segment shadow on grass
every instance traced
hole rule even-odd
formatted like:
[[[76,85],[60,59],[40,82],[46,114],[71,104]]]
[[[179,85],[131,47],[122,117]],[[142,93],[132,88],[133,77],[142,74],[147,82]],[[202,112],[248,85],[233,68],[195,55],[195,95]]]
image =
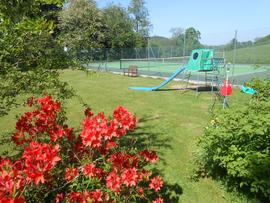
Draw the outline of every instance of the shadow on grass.
[[[270,181],[269,170],[270,162],[266,161],[261,161],[254,160],[254,164],[251,160],[247,161],[249,167],[245,169],[250,175],[250,179],[246,179],[239,177],[235,177],[231,175],[228,175],[227,169],[224,168],[210,162],[205,163],[197,157],[194,163],[197,167],[192,176],[190,180],[196,182],[202,179],[206,178],[210,178],[220,183],[225,190],[229,193],[234,194],[234,196],[238,196],[246,202],[255,203],[269,203],[270,201],[269,195],[268,195],[261,190],[263,189],[266,191],[269,186]],[[250,186],[256,187],[256,184],[260,184],[260,188],[257,190],[253,190]],[[240,186],[242,181],[246,181],[246,184]],[[254,178],[254,181],[252,182],[251,178]]]
[[[161,149],[172,150],[171,143],[171,139],[167,138],[165,138],[162,135],[166,133],[159,129],[157,131],[157,125],[152,121],[160,119],[159,118],[159,116],[145,116],[141,118],[140,118],[138,124],[139,122],[139,126],[137,126],[135,131],[122,138],[123,142],[123,146],[127,146],[130,148],[134,148],[134,147],[138,150],[150,149]],[[165,159],[162,158],[164,154],[161,150],[159,152],[159,161],[161,161],[163,165],[167,164]]]
[[[171,184],[165,183],[161,191],[161,194],[164,200],[164,202],[177,203],[180,201],[180,195],[184,194],[183,193],[183,190],[181,186],[178,185],[180,184],[174,183],[176,184]]]
[[[0,135],[0,157],[8,157],[12,159],[17,159],[19,155],[19,153],[21,149],[21,147],[16,146],[11,139],[12,132],[8,132]]]
[[[139,119],[139,124],[143,124],[137,127],[135,131],[124,137],[122,142],[123,146],[130,146],[127,148],[136,148],[138,151],[146,149],[163,149],[158,152],[159,157],[159,161],[163,166],[167,165],[167,161],[163,158],[165,154],[161,152],[165,150],[173,150],[171,146],[172,139],[163,136],[168,133],[157,128],[155,120],[159,120],[159,116],[145,116]],[[183,189],[180,185],[176,183],[172,184],[164,181],[164,185],[160,193],[165,202],[170,202],[175,203],[180,201],[180,197],[183,193]],[[165,171],[161,170],[155,166],[152,169],[153,175],[159,175],[163,176]]]
[[[189,88],[168,88],[164,89],[160,89],[156,90],[157,92],[162,91],[180,91],[189,90]]]
[[[155,90],[158,92],[161,91],[190,91],[205,92],[217,92],[218,90],[218,88],[217,87],[205,86],[198,86],[200,87],[195,88],[197,87],[193,87],[179,88],[167,88]]]

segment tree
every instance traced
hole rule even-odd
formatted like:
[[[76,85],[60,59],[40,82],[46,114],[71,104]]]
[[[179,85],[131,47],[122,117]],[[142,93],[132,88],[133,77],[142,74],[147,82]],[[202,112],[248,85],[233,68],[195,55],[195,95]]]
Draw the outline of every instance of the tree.
[[[39,95],[50,92],[59,99],[67,98],[71,94],[67,84],[60,81],[58,77],[58,72],[54,69],[61,69],[69,67],[69,61],[55,35],[53,37],[54,29],[54,21],[47,20],[49,8],[44,14],[43,6],[62,7],[63,3],[62,0],[48,0],[36,1],[34,0],[20,1],[0,1],[0,14],[1,18],[0,25],[0,116],[6,114],[9,109],[17,105],[16,101],[18,96],[24,94],[35,94]]]
[[[177,47],[179,50],[177,51],[181,53],[184,55],[188,54],[194,49],[201,48],[202,46],[199,40],[200,40],[200,32],[194,28],[193,27],[187,28],[185,31],[184,29],[179,27],[174,27],[176,28],[171,28],[170,33],[171,31],[172,35],[171,39],[173,42]]]
[[[145,6],[145,1],[143,0],[132,0],[128,8],[128,10],[133,17],[134,24],[134,28],[136,32],[137,33],[142,37],[145,39],[148,37],[149,37],[151,26],[151,24],[149,18],[148,19],[149,15],[147,8]],[[146,42],[145,40],[144,43]]]
[[[176,28],[171,28],[170,31],[172,34],[172,35],[171,39],[174,45],[177,46],[177,52],[179,53],[183,53],[180,55],[185,55],[186,46],[185,31],[183,28],[179,27],[174,27]]]
[[[113,5],[110,6],[104,9],[104,21],[106,25],[108,28],[107,37],[106,35],[107,44],[109,44],[109,47],[113,48],[126,47],[134,47],[135,39],[134,41],[135,35],[135,34],[133,30],[133,25],[132,20],[129,16],[125,8],[119,6]]]
[[[170,31],[172,33],[172,37],[170,38],[175,39],[183,35],[184,35],[184,31],[185,31],[183,28],[179,27],[173,27],[175,28],[171,28]]]
[[[136,46],[136,34],[133,29],[133,24],[132,20],[126,10],[126,9],[120,6],[115,5],[111,5],[109,6],[103,10],[104,15],[104,22],[106,25],[108,29],[106,33],[106,42],[107,48],[112,48],[113,50],[113,54],[111,51],[110,55],[115,55],[113,56],[119,58],[121,53],[120,49],[125,48],[132,48]]]
[[[92,49],[97,49],[105,47],[105,34],[108,29],[104,23],[102,13],[97,7],[95,1],[89,0],[71,0],[69,3],[67,8],[63,10],[60,14],[60,27],[62,34],[62,39],[64,44],[69,47],[71,53],[75,54],[78,57],[80,57],[81,52],[86,52]]]
[[[185,32],[183,28],[177,27],[175,28],[171,28],[170,31],[172,34],[171,40],[172,40],[175,45],[183,47],[185,42]]]
[[[256,38],[254,43],[255,45],[268,44],[270,43],[270,35],[266,35],[268,36],[257,38]]]
[[[187,28],[185,32],[186,49],[188,51],[185,53],[189,53],[194,49],[201,48],[202,46],[199,40],[200,40],[201,36],[201,35],[200,31],[199,31],[192,27],[188,28]]]
[[[239,43],[237,39],[233,38],[227,45],[226,43],[225,49],[228,50],[233,50],[235,46],[236,43],[236,49],[238,47]]]

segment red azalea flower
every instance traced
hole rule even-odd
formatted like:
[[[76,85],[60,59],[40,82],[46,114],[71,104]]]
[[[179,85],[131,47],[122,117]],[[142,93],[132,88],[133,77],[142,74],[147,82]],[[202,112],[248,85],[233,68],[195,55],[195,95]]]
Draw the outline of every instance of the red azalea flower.
[[[120,186],[121,188],[121,179],[117,174],[116,170],[114,170],[107,176],[106,180],[106,184],[107,188],[112,190],[116,192],[120,192],[121,191]]]
[[[63,193],[59,193],[56,195],[56,199],[55,202],[58,203],[62,202],[62,201],[64,197],[63,198]]]
[[[24,189],[26,182],[23,173],[21,165],[22,164],[18,161],[14,163],[7,159],[1,159],[0,162],[0,201],[1,203],[1,199],[5,197],[8,203],[10,199],[10,201],[24,202],[24,198],[17,198],[15,197],[21,193],[17,192],[20,191]]]
[[[133,167],[137,168],[138,166],[138,157],[134,155],[132,155],[126,154],[122,152],[118,152],[116,153],[111,155],[108,161],[112,163],[114,168],[122,169],[123,168],[133,168]]]
[[[87,202],[89,201],[90,202],[98,203],[103,202],[102,196],[103,194],[101,190],[97,189],[97,190],[89,192],[87,191],[84,192],[84,195]]]
[[[23,144],[27,142],[31,142],[36,136],[42,133],[47,133],[51,136],[51,141],[54,142],[60,137],[66,135],[69,131],[65,129],[61,126],[57,124],[57,115],[61,108],[60,103],[53,101],[50,96],[45,96],[36,100],[32,99],[28,101],[30,106],[35,103],[39,103],[39,108],[31,112],[27,112],[22,115],[16,124],[16,131],[12,138],[14,142],[18,145]]]
[[[107,120],[104,115],[103,113],[99,113],[97,116],[93,117],[86,117],[83,123],[83,129],[81,134],[82,142],[85,146],[89,146],[94,148],[96,149],[102,146],[101,142],[103,137],[107,132]]]
[[[92,108],[86,108],[84,112],[85,116],[92,117],[94,114],[91,109]]]
[[[149,185],[150,189],[152,189],[156,191],[159,191],[163,185],[163,182],[160,176],[156,176],[152,178],[150,183]]]
[[[122,174],[121,179],[122,177],[122,182],[127,186],[133,186],[131,185],[135,186],[137,184],[138,178],[137,170],[136,168],[133,168],[129,169],[124,170],[124,172]]]
[[[15,133],[12,135],[12,141],[17,145],[21,145],[27,142],[29,140],[27,140],[25,135],[23,131],[19,131]]]
[[[115,120],[110,120],[108,124],[108,127],[107,132],[104,136],[105,141],[106,140],[110,140],[115,137],[119,137],[123,134],[125,134],[125,130],[123,133],[119,130],[119,123],[114,119]]]
[[[158,161],[158,157],[155,151],[143,150],[145,151],[140,152],[140,155],[144,157],[146,161],[148,161],[152,163],[154,163]]]
[[[154,203],[164,203],[164,200],[163,199],[159,197],[158,199],[157,197],[157,199],[152,202]]]
[[[32,107],[34,103],[35,102],[34,97],[29,97],[27,100],[27,105],[30,107]]]
[[[90,177],[88,178],[97,177],[100,179],[101,179],[104,173],[104,171],[102,169],[98,168],[92,163],[88,164],[83,167],[83,171],[84,175]]]
[[[136,117],[126,109],[124,107],[120,106],[114,110],[113,115],[114,119],[121,124],[121,127],[125,130],[134,130],[136,126]]]
[[[49,144],[35,142],[31,142],[25,149],[22,158],[24,159],[25,163],[25,172],[29,181],[34,181],[37,186],[40,182],[44,184],[45,180],[44,175],[54,167],[61,158],[57,155],[60,150],[60,146],[58,145],[53,146]]]
[[[83,171],[84,175],[90,177],[88,178],[95,177],[96,173],[95,175],[95,165],[93,163],[89,163],[91,164],[88,164],[83,167]]]
[[[81,192],[71,192],[67,194],[68,199],[70,203],[84,203],[86,202],[84,196]]]
[[[140,196],[141,197],[145,196],[144,195],[144,189],[141,187],[140,186],[137,190],[137,192]]]
[[[58,139],[65,136],[66,137],[68,137],[70,139],[74,138],[72,137],[73,129],[71,128],[66,127],[68,126],[63,126],[56,124],[55,124],[48,133],[49,133],[51,142],[56,142],[57,140]]]
[[[25,197],[11,198],[4,197],[0,199],[0,202],[3,203],[26,203],[26,202],[24,198]]]
[[[142,168],[141,173],[139,173],[139,180],[140,180],[144,179],[149,180],[149,177],[153,174],[151,172],[144,169],[143,170]]]
[[[117,147],[117,146],[116,142],[112,141],[108,141],[110,142],[107,142],[105,147],[107,151],[108,150],[113,149],[113,148]]]
[[[65,174],[65,178],[67,181],[71,181],[80,174],[79,173],[79,172],[77,168],[72,168],[74,167],[70,168],[67,168]]]
[[[45,96],[40,98],[37,100],[40,105],[42,110],[46,112],[59,111],[61,107],[61,106],[59,102],[55,102],[53,101],[51,96],[45,95]]]

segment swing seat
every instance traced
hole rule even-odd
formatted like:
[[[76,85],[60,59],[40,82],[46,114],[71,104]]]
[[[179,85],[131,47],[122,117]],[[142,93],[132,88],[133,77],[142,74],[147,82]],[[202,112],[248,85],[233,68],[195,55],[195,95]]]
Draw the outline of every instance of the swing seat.
[[[242,86],[241,88],[241,92],[248,94],[251,94],[252,95],[256,93],[256,90],[252,89],[254,88],[245,87],[247,86]]]

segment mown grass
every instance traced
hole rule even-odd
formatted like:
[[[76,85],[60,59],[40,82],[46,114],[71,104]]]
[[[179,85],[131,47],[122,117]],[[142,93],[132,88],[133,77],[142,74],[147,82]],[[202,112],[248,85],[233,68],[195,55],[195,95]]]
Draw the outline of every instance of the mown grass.
[[[194,156],[194,152],[198,151],[197,138],[202,135],[204,126],[206,125],[210,117],[209,109],[214,102],[214,98],[211,93],[204,92],[198,95],[193,91],[169,91],[143,92],[127,90],[129,86],[149,86],[159,84],[162,80],[145,78],[133,78],[105,73],[87,74],[82,71],[77,71],[70,70],[62,72],[61,76],[63,80],[69,83],[84,102],[88,103],[95,113],[102,111],[111,116],[113,109],[119,105],[125,106],[132,112],[134,112],[139,120],[138,131],[144,133],[136,135],[145,137],[150,148],[157,150],[161,160],[158,165],[164,176],[167,181],[172,184],[177,184],[182,188],[181,202],[195,203],[198,202],[246,202],[247,200],[238,196],[237,194],[227,192],[221,184],[209,178],[206,178],[196,181],[191,178],[194,170],[196,166],[193,162]],[[78,98],[74,98],[66,102],[67,114],[70,125],[76,128],[80,128],[83,117],[83,112],[84,108]],[[23,112],[26,108],[21,108],[12,110],[9,115],[1,118],[0,122],[1,136],[1,140],[7,140],[15,125],[15,113]],[[233,96],[230,100],[232,105],[246,102],[248,96],[241,94],[236,89]],[[15,148],[7,142],[1,145],[0,154],[13,152]],[[172,82],[168,87],[169,88],[177,83]],[[218,108],[222,105],[217,102]]]

